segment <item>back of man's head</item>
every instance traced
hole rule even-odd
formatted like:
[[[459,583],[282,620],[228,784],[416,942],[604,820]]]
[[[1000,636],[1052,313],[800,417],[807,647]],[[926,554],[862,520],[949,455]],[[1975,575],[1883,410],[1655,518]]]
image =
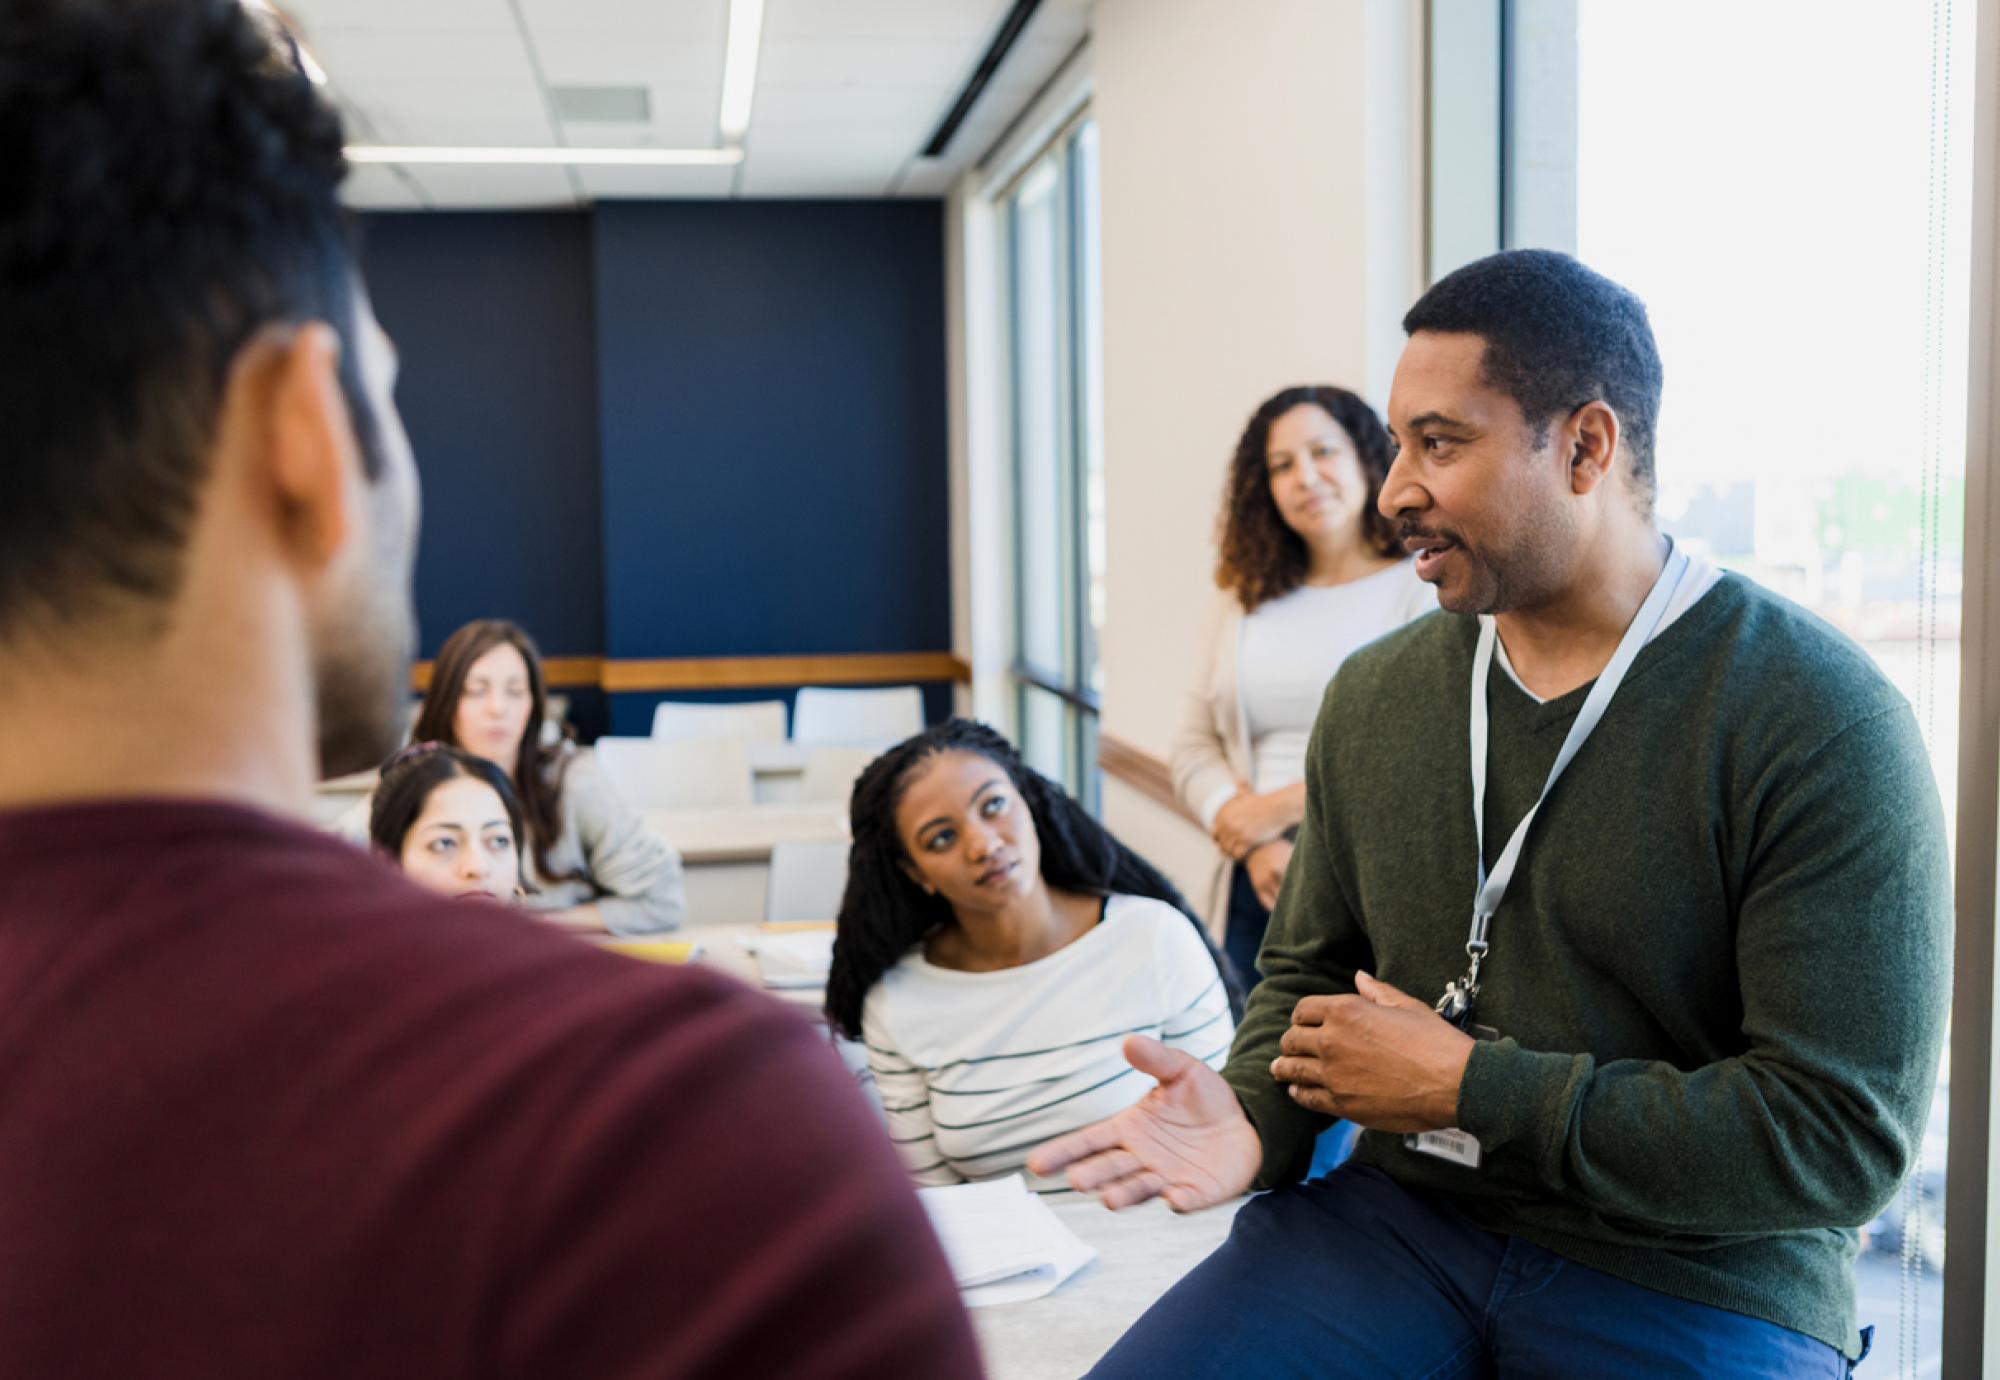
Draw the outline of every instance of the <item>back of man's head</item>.
[[[1655,440],[1664,372],[1645,307],[1636,295],[1563,253],[1533,249],[1506,251],[1477,260],[1445,276],[1420,298],[1403,318],[1405,332],[1468,333],[1484,340],[1482,371],[1488,385],[1512,398],[1541,436],[1550,424],[1589,402],[1606,402],[1618,416],[1623,447],[1632,459],[1634,490],[1649,507],[1655,488]]]
[[[158,629],[183,577],[185,549],[209,462],[231,361],[258,330],[278,322],[325,321],[343,338],[339,381],[370,478],[379,470],[370,414],[357,371],[355,274],[336,189],[344,171],[340,122],[300,73],[287,45],[235,0],[8,0],[0,14],[0,410],[7,434],[0,457],[0,646],[111,618],[142,637]]]

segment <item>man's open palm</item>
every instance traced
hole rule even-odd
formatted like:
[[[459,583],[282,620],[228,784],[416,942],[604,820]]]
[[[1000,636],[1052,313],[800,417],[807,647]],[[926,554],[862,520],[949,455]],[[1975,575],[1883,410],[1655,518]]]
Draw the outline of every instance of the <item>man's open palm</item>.
[[[1125,1040],[1123,1052],[1133,1067],[1158,1079],[1158,1085],[1126,1111],[1038,1147],[1027,1162],[1032,1173],[1049,1176],[1067,1167],[1069,1184],[1079,1191],[1096,1193],[1106,1206],[1117,1210],[1161,1195],[1176,1212],[1193,1211],[1232,1199],[1249,1190],[1262,1161],[1262,1144],[1223,1077],[1200,1061],[1148,1037],[1134,1035]]]

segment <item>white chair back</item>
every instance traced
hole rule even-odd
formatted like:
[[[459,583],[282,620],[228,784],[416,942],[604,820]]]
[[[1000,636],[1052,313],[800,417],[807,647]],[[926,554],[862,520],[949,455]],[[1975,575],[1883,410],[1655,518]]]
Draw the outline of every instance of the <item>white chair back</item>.
[[[885,747],[922,731],[924,726],[922,693],[916,685],[858,689],[806,687],[798,691],[793,714],[793,739],[804,743]]]
[[[767,880],[765,914],[766,922],[830,920],[836,918],[846,884],[850,844],[842,840],[781,840],[773,845]]]
[[[801,780],[800,799],[806,802],[831,802],[845,807],[850,800],[854,784],[862,772],[879,754],[874,748],[835,747],[813,747],[810,752]]]
[[[752,780],[747,744],[731,738],[668,743],[648,738],[607,736],[598,739],[594,749],[604,774],[625,802],[638,811],[652,811],[749,806],[753,801]]]
[[[748,742],[782,742],[787,736],[786,704],[782,699],[739,703],[699,703],[664,701],[656,705],[651,735],[655,740],[678,741],[709,739],[736,739]]]

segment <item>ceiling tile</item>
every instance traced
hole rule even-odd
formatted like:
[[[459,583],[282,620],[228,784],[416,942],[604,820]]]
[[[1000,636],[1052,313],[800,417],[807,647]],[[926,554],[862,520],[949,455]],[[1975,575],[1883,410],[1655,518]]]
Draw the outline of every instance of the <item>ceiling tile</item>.
[[[558,167],[510,167],[425,165],[408,169],[437,209],[469,208],[522,209],[575,206],[576,199],[565,169]]]
[[[413,188],[390,167],[379,165],[356,165],[351,168],[341,187],[342,201],[350,207],[369,210],[390,209],[422,209],[424,202]]]
[[[963,44],[933,40],[782,40],[771,37],[761,48],[758,75],[759,90],[768,85],[868,86],[915,86],[935,89],[954,88],[977,59]]]
[[[386,31],[398,33],[515,33],[517,28],[507,0],[377,0],[279,0],[279,7],[309,42],[328,34],[362,31]]]
[[[593,197],[610,199],[629,198],[649,199],[682,197],[721,198],[732,194],[736,168],[720,167],[662,168],[597,167],[577,169],[578,175],[587,193]]]
[[[530,93],[486,94],[474,89],[461,94],[441,95],[434,92],[387,102],[371,103],[368,122],[374,137],[382,143],[404,145],[537,146],[553,143],[548,117],[539,97]]]
[[[689,42],[723,44],[727,32],[728,0],[519,0],[523,18],[537,40],[556,35],[618,36],[629,35],[663,36]]]
[[[547,81],[558,84],[581,83],[607,84],[645,82],[674,86],[693,85],[714,86],[718,100],[722,71],[721,47],[641,35],[610,37],[536,35],[534,48]]]
[[[948,40],[956,44],[976,43],[984,48],[1011,7],[1011,0],[768,0],[765,22],[767,36],[775,38],[844,39],[869,38]]]
[[[314,51],[333,81],[350,90],[381,82],[422,81],[449,84],[511,80],[533,82],[534,71],[521,38],[516,33],[447,35],[431,33],[395,34],[375,32],[352,32],[327,35],[314,41]]]
[[[752,137],[765,134],[777,128],[796,127],[820,128],[834,122],[842,127],[903,131],[921,140],[938,117],[947,98],[929,89],[904,87],[838,89],[820,86],[772,86],[757,93],[752,116]]]

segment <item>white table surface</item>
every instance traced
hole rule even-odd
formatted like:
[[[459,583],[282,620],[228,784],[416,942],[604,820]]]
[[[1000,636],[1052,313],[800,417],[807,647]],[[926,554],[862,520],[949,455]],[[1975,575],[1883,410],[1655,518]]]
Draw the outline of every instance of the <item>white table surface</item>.
[[[1114,1214],[1092,1198],[1066,1193],[1046,1199],[1059,1218],[1085,1242],[1097,1248],[1100,1256],[1047,1297],[1029,1302],[970,1310],[990,1380],[1075,1380],[1093,1366],[1141,1314],[1225,1239],[1242,1199],[1198,1213],[1177,1215],[1159,1199]]]
[[[1098,1257],[1049,1296],[1037,1300],[970,1310],[990,1380],[1073,1380],[1089,1369],[1142,1313],[1225,1238],[1242,1199],[1202,1212],[1179,1216],[1158,1200],[1114,1214],[1089,1197],[1064,1192],[1044,1199],[1069,1228],[1099,1252]],[[700,940],[702,961],[760,988],[755,958],[738,940],[758,933],[755,925],[691,926],[671,937]],[[819,990],[762,989],[772,996],[815,1012],[823,999]],[[851,1065],[860,1059],[857,1047],[840,1051]]]
[[[844,840],[848,835],[845,807],[829,802],[808,804],[766,804],[736,807],[645,812],[646,824],[677,849],[685,863],[767,862],[775,843],[788,840]]]

